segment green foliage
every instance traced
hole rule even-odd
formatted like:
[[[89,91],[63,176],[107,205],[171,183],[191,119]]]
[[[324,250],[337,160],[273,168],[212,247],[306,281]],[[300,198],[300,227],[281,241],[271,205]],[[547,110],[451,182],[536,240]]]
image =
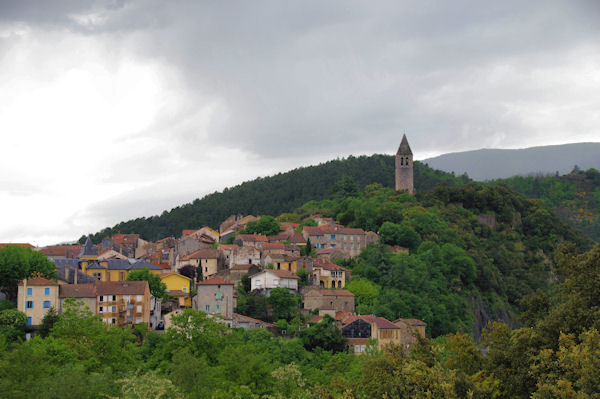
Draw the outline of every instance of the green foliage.
[[[24,338],[27,319],[26,315],[16,309],[8,309],[0,311],[0,334],[4,335],[5,339],[10,343],[18,340]]]
[[[271,305],[273,314],[273,319],[277,320],[281,319],[290,320],[299,303],[299,297],[290,292],[288,289],[281,287],[276,287],[271,290],[269,294],[268,301],[269,305]]]
[[[47,312],[45,316],[42,318],[42,322],[38,329],[38,333],[43,337],[48,336],[55,323],[59,320],[59,315],[53,305]]]
[[[312,200],[320,201],[331,195],[331,188],[344,176],[354,179],[359,189],[370,184],[377,183],[384,187],[394,188],[395,161],[393,156],[387,155],[351,156],[345,159],[330,161],[316,166],[304,167],[265,178],[259,178],[222,191],[209,194],[202,198],[151,217],[144,217],[120,223],[112,227],[108,227],[95,234],[91,234],[92,241],[96,243],[117,233],[138,233],[144,239],[153,241],[170,236],[176,236],[189,225],[218,227],[220,223],[232,214],[277,215],[293,210]],[[435,170],[415,161],[415,187],[417,191],[430,190],[443,181],[448,184],[461,184],[466,182],[462,176],[458,178],[448,173]],[[297,214],[302,217],[315,213],[328,214],[315,209],[305,209]]]
[[[259,220],[249,222],[244,230],[239,233],[244,234],[261,234],[269,236],[275,235],[279,234],[280,230],[280,225],[274,217],[270,216],[261,216]]]
[[[28,248],[10,245],[0,248],[0,292],[6,293],[7,300],[16,301],[17,295],[17,284],[27,278],[34,276],[40,276],[48,278],[56,278],[56,265],[41,253]]]
[[[152,273],[146,268],[130,272],[127,277],[127,281],[148,281],[149,286],[151,295],[157,298],[161,298],[165,295],[166,289],[166,284],[161,281],[160,277],[156,274]]]
[[[344,350],[345,344],[345,340],[342,336],[340,330],[335,326],[334,321],[329,315],[325,315],[321,321],[300,332],[298,336],[304,347],[308,350],[314,350],[318,348],[329,351],[338,352]]]

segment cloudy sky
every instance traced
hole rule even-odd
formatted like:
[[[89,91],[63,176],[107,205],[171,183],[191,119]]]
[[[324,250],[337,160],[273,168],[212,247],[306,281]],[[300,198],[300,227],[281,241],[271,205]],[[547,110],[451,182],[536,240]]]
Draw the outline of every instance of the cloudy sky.
[[[404,130],[418,159],[449,152],[486,148],[511,148],[600,140],[600,4],[596,1],[374,1],[238,1],[0,0],[0,242],[27,242],[43,245],[74,239],[120,221],[153,214],[245,180],[352,154],[394,153]]]

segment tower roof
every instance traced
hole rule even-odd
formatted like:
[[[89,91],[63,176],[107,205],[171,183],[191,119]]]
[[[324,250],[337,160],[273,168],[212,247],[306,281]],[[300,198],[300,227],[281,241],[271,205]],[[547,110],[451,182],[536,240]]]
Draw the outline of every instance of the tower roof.
[[[413,155],[409,145],[405,134],[404,134],[397,152],[397,155]]]
[[[85,256],[97,256],[98,254],[96,249],[92,241],[89,236],[88,236],[82,250],[79,255],[80,257]]]

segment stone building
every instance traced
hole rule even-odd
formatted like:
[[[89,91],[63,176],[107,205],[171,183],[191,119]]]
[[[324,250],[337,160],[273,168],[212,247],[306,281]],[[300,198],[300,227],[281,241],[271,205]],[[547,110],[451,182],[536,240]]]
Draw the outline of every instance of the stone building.
[[[355,306],[355,301],[354,294],[347,290],[343,289],[336,290],[314,289],[306,291],[303,295],[304,309],[308,309],[310,310],[317,309],[321,312],[330,313],[330,311],[337,312],[354,312]]]
[[[414,194],[413,169],[413,155],[407,140],[406,135],[403,136],[395,158],[395,187],[396,191],[407,191],[411,194]]]
[[[197,292],[192,301],[192,305],[195,310],[204,312],[210,315],[215,315],[222,316],[230,324],[235,306],[234,289],[233,283],[229,282],[217,277],[213,277],[207,280],[197,283]]]
[[[425,338],[425,330],[427,323],[417,319],[408,319],[400,318],[392,322],[400,328],[401,342],[405,349],[410,349],[411,346],[417,343],[417,335],[422,336],[420,337]]]

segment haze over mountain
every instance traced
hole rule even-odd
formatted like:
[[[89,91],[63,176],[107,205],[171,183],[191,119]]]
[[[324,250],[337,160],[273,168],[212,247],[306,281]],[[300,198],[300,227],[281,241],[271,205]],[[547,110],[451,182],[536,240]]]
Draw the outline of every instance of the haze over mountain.
[[[526,175],[538,173],[555,173],[564,174],[570,172],[576,165],[583,170],[591,168],[600,169],[600,143],[591,143],[587,142],[558,145],[533,147],[522,149],[484,149],[444,154],[439,156],[422,160],[432,168],[461,175],[466,172],[473,180],[485,180],[510,177],[517,175]]]

